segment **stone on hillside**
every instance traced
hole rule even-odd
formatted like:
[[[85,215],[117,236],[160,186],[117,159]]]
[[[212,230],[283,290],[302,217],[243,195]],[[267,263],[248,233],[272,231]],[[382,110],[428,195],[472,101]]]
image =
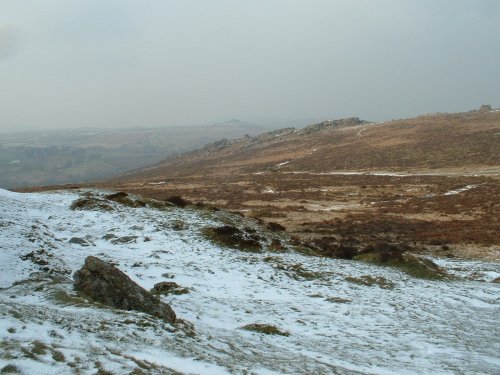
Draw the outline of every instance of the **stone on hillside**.
[[[254,324],[249,324],[242,327],[241,326],[242,329],[252,331],[269,335],[274,335],[289,336],[290,334],[289,332],[282,330],[279,328],[275,326],[268,324],[252,323]]]
[[[75,288],[80,292],[86,295],[96,301],[118,309],[141,311],[162,319],[167,322],[172,323],[176,322],[176,316],[174,312],[168,304],[164,303],[133,281],[125,274],[111,264],[92,256],[88,256],[82,269],[75,272],[74,276]]]
[[[376,285],[383,289],[394,289],[394,283],[381,276],[363,275],[359,277],[354,277],[350,276],[346,277],[345,280],[352,283],[360,285],[368,286],[372,286]]]
[[[92,245],[93,244],[85,239],[78,237],[73,237],[67,242],[74,244],[76,244],[82,246],[87,247]]]
[[[70,206],[71,210],[84,210],[107,211],[112,211],[113,207],[109,203],[102,199],[96,197],[90,196],[84,196],[74,201]]]
[[[136,243],[138,236],[136,236],[130,235],[132,236],[127,236],[117,237],[111,240],[112,243],[115,244],[123,244]]]
[[[178,295],[190,293],[188,289],[181,286],[174,282],[173,282],[166,281],[155,284],[154,286],[151,290],[151,294],[152,293],[156,295],[169,295],[171,294]]]

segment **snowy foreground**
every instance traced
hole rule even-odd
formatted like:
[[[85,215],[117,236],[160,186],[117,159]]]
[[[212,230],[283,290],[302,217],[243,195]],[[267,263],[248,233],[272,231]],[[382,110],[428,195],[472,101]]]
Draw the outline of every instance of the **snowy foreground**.
[[[70,211],[70,205],[82,192],[18,194],[0,189],[0,371],[18,371],[25,374],[127,374],[172,373],[219,374],[229,373],[264,374],[298,373],[309,374],[500,374],[499,284],[490,282],[500,275],[499,264],[440,259],[439,264],[459,277],[453,281],[434,281],[415,279],[395,270],[355,262],[304,256],[291,251],[252,253],[216,246],[200,234],[203,228],[241,219],[223,212],[173,208],[161,211],[153,208],[132,208],[113,202],[114,211]],[[185,323],[172,326],[142,313],[113,310],[80,297],[73,289],[71,274],[82,266],[87,255],[94,255],[113,263],[147,290],[159,281],[173,281],[190,290],[187,294],[162,297]],[[266,323],[288,332],[290,336],[270,335],[241,329],[249,323]],[[387,283],[371,286],[352,282],[365,275],[384,277]],[[137,235],[128,243],[109,240]],[[74,237],[85,239],[84,245],[68,241]],[[52,269],[52,277],[41,271]]]

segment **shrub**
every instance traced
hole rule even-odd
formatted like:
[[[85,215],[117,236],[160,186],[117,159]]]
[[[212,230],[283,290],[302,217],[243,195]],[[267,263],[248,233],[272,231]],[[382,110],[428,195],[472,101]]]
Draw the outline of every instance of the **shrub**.
[[[285,231],[286,229],[284,226],[278,223],[274,222],[270,222],[267,224],[267,228],[272,231],[275,232]]]
[[[172,196],[164,200],[171,203],[178,207],[183,208],[191,204],[190,202],[184,199],[180,196]]]
[[[246,251],[257,252],[261,250],[262,246],[260,242],[261,237],[256,234],[241,231],[239,228],[229,225],[225,225],[220,227],[209,227],[202,230],[205,237],[221,245]]]

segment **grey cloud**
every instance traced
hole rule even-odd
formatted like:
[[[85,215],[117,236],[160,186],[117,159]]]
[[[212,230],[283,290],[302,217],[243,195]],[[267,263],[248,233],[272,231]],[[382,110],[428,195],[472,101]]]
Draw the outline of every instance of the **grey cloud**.
[[[0,60],[8,59],[14,55],[19,45],[19,38],[14,29],[14,28],[8,26],[4,26],[0,25]]]
[[[122,0],[53,0],[47,1],[0,1],[0,24],[12,25],[23,34],[22,53],[13,54],[12,46],[3,48],[5,58],[0,67],[0,129],[25,127],[130,126],[189,125],[238,118],[249,120],[260,118],[332,118],[356,115],[366,119],[380,120],[412,116],[427,112],[468,110],[484,103],[499,107],[500,65],[500,5],[499,1],[431,0],[408,1],[394,0],[263,0],[241,1],[211,0],[154,0],[144,1]]]

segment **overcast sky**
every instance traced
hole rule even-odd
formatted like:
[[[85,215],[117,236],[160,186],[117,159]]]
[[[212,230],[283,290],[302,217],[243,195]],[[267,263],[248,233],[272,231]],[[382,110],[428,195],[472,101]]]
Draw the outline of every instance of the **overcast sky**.
[[[0,0],[0,130],[66,128],[87,126],[114,127],[204,124],[236,118],[251,121],[263,119],[332,118],[356,116],[369,120],[382,120],[406,117],[432,112],[452,112],[469,110],[483,104],[500,105],[500,0],[130,0]]]

